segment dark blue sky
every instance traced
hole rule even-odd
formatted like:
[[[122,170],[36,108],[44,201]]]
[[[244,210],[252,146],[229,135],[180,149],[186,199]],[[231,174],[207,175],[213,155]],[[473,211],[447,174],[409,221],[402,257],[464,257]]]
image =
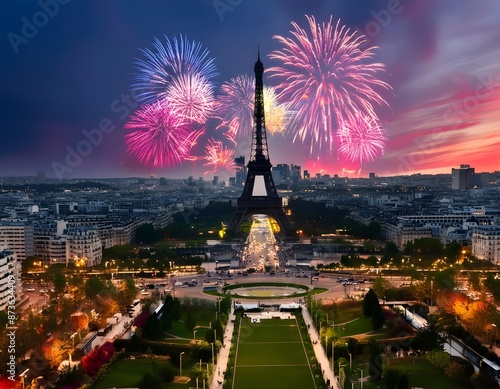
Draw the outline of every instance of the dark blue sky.
[[[55,166],[65,165],[64,178],[145,175],[151,173],[167,177],[202,176],[203,169],[190,162],[168,169],[145,168],[125,152],[124,125],[132,111],[127,104],[134,73],[134,60],[141,57],[140,48],[152,48],[153,38],[183,34],[202,43],[215,59],[219,75],[215,81],[219,84],[239,74],[252,72],[259,43],[265,67],[273,65],[266,55],[280,47],[272,35],[289,35],[292,20],[306,28],[305,14],[314,16],[318,22],[327,21],[331,15],[348,26],[364,32],[369,24],[378,23],[380,28],[371,41],[379,47],[377,60],[387,64],[385,79],[394,89],[385,96],[392,109],[380,113],[389,138],[385,155],[363,168],[364,173],[375,171],[381,175],[449,171],[459,163],[470,163],[480,170],[500,170],[498,153],[500,120],[499,116],[500,8],[495,0],[483,0],[480,5],[461,5],[454,1],[336,0],[164,0],[160,1],[106,0],[39,1],[5,0],[0,3],[1,32],[0,157],[0,176],[17,175],[33,175],[38,170],[45,170],[50,178],[56,176]],[[285,137],[269,139],[272,163],[297,163],[315,173],[315,168],[335,173],[334,161],[322,160],[312,164],[302,146]],[[103,120],[114,128],[77,161],[68,156],[85,137],[82,131],[95,129]],[[486,150],[487,162],[459,151],[471,146]],[[452,158],[447,153],[451,143],[457,155]],[[390,19],[377,21],[377,15],[390,15]],[[399,12],[395,15],[387,12],[396,6]]]

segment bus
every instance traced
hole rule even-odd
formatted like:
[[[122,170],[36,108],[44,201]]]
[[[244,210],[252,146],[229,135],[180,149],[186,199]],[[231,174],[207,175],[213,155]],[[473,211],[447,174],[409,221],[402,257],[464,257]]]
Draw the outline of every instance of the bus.
[[[492,377],[498,382],[500,383],[500,366],[497,364],[485,358],[483,358],[480,363],[480,368],[486,371]]]

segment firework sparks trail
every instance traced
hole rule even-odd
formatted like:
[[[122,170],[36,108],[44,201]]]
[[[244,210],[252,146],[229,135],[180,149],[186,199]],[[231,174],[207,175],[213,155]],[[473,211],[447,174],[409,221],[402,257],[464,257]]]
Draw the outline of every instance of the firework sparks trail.
[[[226,136],[234,142],[237,136],[245,138],[249,138],[252,130],[254,101],[254,93],[255,87],[253,78],[247,75],[239,75],[221,85],[221,92],[217,99],[216,106],[217,117],[222,121],[217,128],[227,127]]]
[[[234,171],[236,165],[234,162],[234,150],[225,147],[221,141],[217,141],[213,139],[210,139],[205,147],[205,155],[203,158],[206,162],[202,165],[211,167],[209,171],[205,172],[205,174],[214,173],[221,170],[225,170],[229,172]]]
[[[372,161],[383,154],[387,139],[382,129],[377,121],[372,117],[368,115],[362,115],[358,114],[355,117],[343,122],[337,137],[339,145],[338,149],[340,156],[352,162],[358,162],[360,163]]]
[[[264,87],[264,107],[266,122],[266,129],[273,135],[278,133],[282,133],[285,129],[289,121],[290,117],[289,111],[287,110],[285,105],[278,102],[277,96],[274,88],[270,87]]]
[[[209,80],[218,75],[214,61],[214,59],[209,57],[209,51],[203,48],[200,42],[191,41],[186,37],[181,35],[170,40],[165,35],[165,45],[157,38],[155,38],[153,44],[155,51],[148,49],[141,50],[146,58],[136,60],[137,72],[132,89],[136,90],[138,98],[143,102],[150,103],[158,99],[165,99],[169,88],[175,80],[182,76],[191,75],[195,75],[204,78],[212,90],[213,86]]]
[[[155,102],[155,103],[144,105],[133,114],[125,126],[126,129],[135,130],[125,136],[127,152],[136,158],[145,165],[151,165],[155,167],[168,167],[179,164],[185,160],[190,158],[190,152],[192,148],[196,143],[198,138],[203,132],[203,130],[193,131],[191,126],[182,118],[177,115],[173,114],[169,106],[164,102]]]
[[[341,122],[362,113],[375,118],[374,104],[387,104],[377,91],[391,89],[388,84],[376,78],[376,74],[384,70],[384,64],[371,62],[376,47],[360,48],[366,41],[364,36],[341,25],[339,21],[333,25],[331,16],[328,23],[318,24],[314,17],[305,15],[309,23],[310,34],[293,22],[292,38],[274,36],[283,46],[282,50],[277,50],[268,55],[272,59],[280,61],[281,65],[270,68],[271,76],[281,81],[277,88],[279,101],[287,103],[287,107],[293,112],[293,124],[291,128],[294,136],[293,141],[310,142],[310,155],[319,155],[324,152],[332,153],[335,143],[335,132]]]
[[[205,123],[211,113],[212,113],[214,100],[211,83],[204,77],[197,74],[184,74],[176,78],[168,88],[165,95],[165,100],[168,101],[173,112],[181,116],[189,121],[193,121],[199,123]]]
[[[226,136],[235,143],[235,138],[244,139],[250,138],[253,126],[255,83],[254,78],[247,75],[239,75],[222,85],[220,94],[217,100],[216,107],[217,116],[221,121],[218,128],[224,127],[228,129]],[[269,87],[264,87],[264,107],[266,119],[266,129],[272,134],[279,133],[284,130],[288,121],[289,115],[285,105],[278,102],[276,94],[273,88]]]

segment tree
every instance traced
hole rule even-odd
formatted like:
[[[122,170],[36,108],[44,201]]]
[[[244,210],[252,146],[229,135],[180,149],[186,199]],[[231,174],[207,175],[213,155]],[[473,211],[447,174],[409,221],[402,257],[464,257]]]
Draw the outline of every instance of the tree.
[[[487,277],[483,283],[490,293],[492,293],[495,299],[496,300],[500,300],[500,280],[495,278],[495,277],[492,273],[488,273]]]
[[[414,240],[413,245],[413,252],[421,257],[426,261],[430,261],[442,258],[445,256],[445,252],[444,247],[439,238],[419,238]]]
[[[376,293],[377,295],[384,296],[386,290],[391,288],[393,287],[389,280],[386,279],[380,276],[376,277],[373,281],[372,288]]]
[[[371,317],[372,317],[373,313],[377,306],[381,307],[380,306],[377,294],[375,292],[371,287],[367,293],[366,293],[364,298],[363,301],[363,312],[364,316]]]
[[[481,289],[481,284],[479,274],[479,272],[470,272],[468,281],[472,290],[476,291],[480,291]]]
[[[372,326],[373,330],[377,330],[381,329],[385,321],[385,317],[382,308],[379,303],[375,308],[372,315]]]
[[[387,263],[391,261],[389,260],[393,260],[397,262],[398,260],[400,261],[402,257],[402,253],[399,250],[395,243],[391,242],[387,242],[385,247],[384,250],[381,263]]]
[[[66,276],[60,272],[57,272],[53,274],[52,279],[54,288],[56,293],[58,294],[63,292],[65,287],[66,287]]]
[[[197,323],[196,324],[196,319],[192,312],[188,312],[185,319],[184,324],[187,329],[191,331],[194,329]]]
[[[439,326],[430,319],[425,327],[418,330],[414,340],[414,348],[419,349],[423,351],[428,351],[436,349],[442,349],[446,339],[442,334],[442,330],[440,326]]]
[[[97,297],[97,295],[101,293],[105,287],[105,284],[103,280],[99,278],[95,277],[91,278],[90,278],[85,282],[84,289],[85,295],[88,299],[93,300]]]
[[[157,242],[161,239],[161,231],[155,229],[152,223],[146,223],[138,227],[136,233],[136,242],[142,245],[148,245],[153,244]]]
[[[143,332],[143,336],[148,339],[155,340],[157,340],[161,338],[162,334],[161,329],[160,322],[156,316],[157,315],[151,315],[148,319],[145,326],[144,327]]]
[[[444,289],[453,290],[455,286],[455,269],[453,268],[448,268],[443,270],[435,272],[434,277],[434,281],[437,285],[436,286],[442,288],[440,289]]]
[[[117,302],[118,302],[120,306],[125,306],[130,304],[134,300],[137,293],[137,288],[135,282],[132,278],[129,277],[122,280],[120,284],[120,288],[118,292],[117,298]]]
[[[444,249],[444,254],[446,258],[448,263],[454,264],[461,256],[462,246],[460,243],[456,242],[451,242],[446,245]]]

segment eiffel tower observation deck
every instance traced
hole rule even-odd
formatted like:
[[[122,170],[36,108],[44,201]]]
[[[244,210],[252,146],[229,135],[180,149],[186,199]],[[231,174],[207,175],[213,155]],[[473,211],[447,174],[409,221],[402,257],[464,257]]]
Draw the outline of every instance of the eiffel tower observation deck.
[[[252,133],[252,141],[249,161],[247,165],[248,170],[243,191],[237,202],[237,209],[228,227],[228,231],[236,235],[238,232],[242,222],[255,215],[265,215],[274,219],[280,227],[280,232],[287,236],[294,236],[291,226],[283,209],[282,200],[278,194],[275,186],[271,171],[272,165],[270,161],[266,133],[264,107],[263,78],[264,66],[260,59],[260,52],[254,67],[255,77],[255,83],[254,123]]]

